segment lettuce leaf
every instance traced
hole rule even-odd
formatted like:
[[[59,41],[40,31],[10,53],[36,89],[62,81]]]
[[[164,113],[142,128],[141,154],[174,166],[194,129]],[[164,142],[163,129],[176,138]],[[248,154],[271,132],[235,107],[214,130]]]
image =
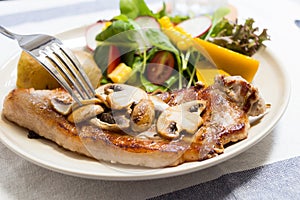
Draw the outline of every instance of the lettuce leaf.
[[[219,8],[213,13],[212,18],[212,24],[210,29],[207,34],[204,35],[203,39],[205,39],[205,40],[210,37],[211,34],[215,27],[224,17],[225,16],[230,13],[230,9],[227,7],[221,7]]]
[[[145,0],[120,0],[120,5],[119,3],[121,14],[122,15],[124,15],[131,19],[134,19],[139,16],[154,16],[153,12],[152,12],[144,1]]]
[[[99,41],[105,41],[114,36],[117,37],[118,37],[118,34],[123,33],[127,31],[134,30],[134,25],[128,21],[118,20],[117,21],[113,21],[111,25],[108,28],[101,32],[96,36],[96,40]],[[123,34],[122,37],[120,37],[118,42],[123,42],[127,40],[127,39],[130,40],[130,35],[126,36],[128,37],[123,38],[121,38],[125,36]]]
[[[252,18],[248,18],[244,24],[240,24],[236,21],[231,23],[228,19],[224,19],[215,26],[212,32],[208,41],[212,42],[218,45],[234,51],[245,55],[250,56],[254,55],[262,46],[264,46],[263,42],[270,39],[270,38],[267,32],[267,29],[263,29],[261,33],[257,33],[258,31],[258,27],[253,27],[254,21]]]

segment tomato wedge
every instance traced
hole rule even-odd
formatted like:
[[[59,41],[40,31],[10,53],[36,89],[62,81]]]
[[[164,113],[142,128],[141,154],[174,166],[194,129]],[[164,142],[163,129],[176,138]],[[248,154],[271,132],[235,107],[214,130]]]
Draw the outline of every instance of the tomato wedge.
[[[111,45],[109,49],[108,56],[108,61],[107,74],[109,74],[119,65],[121,61],[120,54],[118,47],[114,45]]]
[[[164,83],[171,75],[174,67],[175,61],[174,57],[172,53],[167,51],[158,51],[147,65],[146,72],[146,76],[149,81],[155,84],[160,85]]]

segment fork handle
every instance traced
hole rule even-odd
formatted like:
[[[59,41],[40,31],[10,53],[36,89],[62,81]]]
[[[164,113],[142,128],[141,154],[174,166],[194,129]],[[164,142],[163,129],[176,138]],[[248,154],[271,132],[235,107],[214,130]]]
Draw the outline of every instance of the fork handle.
[[[18,39],[16,34],[13,33],[9,31],[0,25],[0,33],[12,39]]]

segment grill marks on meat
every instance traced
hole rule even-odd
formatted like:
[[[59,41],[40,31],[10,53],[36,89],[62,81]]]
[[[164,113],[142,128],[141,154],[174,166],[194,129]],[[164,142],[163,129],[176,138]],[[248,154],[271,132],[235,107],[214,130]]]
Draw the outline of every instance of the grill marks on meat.
[[[172,140],[174,141],[163,139],[145,139],[134,137],[121,133],[117,133],[108,131],[104,131],[97,127],[87,124],[77,127],[73,124],[67,121],[65,117],[57,113],[51,108],[50,99],[61,95],[70,96],[63,90],[45,90],[41,91],[30,89],[15,89],[5,98],[3,113],[7,119],[29,129],[69,150],[74,151],[101,160],[112,161],[127,164],[138,165],[157,168],[157,167],[174,166],[185,162],[194,161],[198,161],[216,156],[224,151],[224,145],[230,142],[234,142],[246,138],[249,127],[249,123],[247,113],[254,110],[253,114],[260,114],[264,111],[263,107],[264,103],[262,99],[258,96],[258,91],[251,85],[244,84],[245,80],[235,79],[226,79],[221,76],[216,78],[216,84],[207,88],[203,88],[199,86],[188,89],[172,92],[156,94],[162,99],[170,105],[180,104],[184,102],[196,99],[203,99],[207,101],[207,105],[202,117],[204,122],[200,129],[196,132],[192,138]],[[235,93],[246,94],[241,99],[234,99]],[[232,92],[232,86],[241,87]]]

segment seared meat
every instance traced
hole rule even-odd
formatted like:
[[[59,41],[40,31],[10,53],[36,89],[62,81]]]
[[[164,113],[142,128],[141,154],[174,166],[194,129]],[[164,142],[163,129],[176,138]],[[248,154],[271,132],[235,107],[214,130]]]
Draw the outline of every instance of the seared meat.
[[[58,97],[65,98],[71,102],[71,98],[64,89],[46,90],[22,89],[15,89],[9,93],[4,102],[3,109],[3,114],[7,119],[16,123],[21,126],[33,131],[41,136],[42,136],[55,142],[59,145],[63,147],[72,151],[79,152],[87,156],[91,156],[85,147],[78,136],[78,132],[76,127],[66,119],[66,117],[54,111],[52,107],[50,102],[52,97]]]
[[[202,114],[203,124],[194,135],[186,135],[183,133],[181,137],[173,140],[166,139],[158,137],[148,138],[137,137],[116,131],[103,130],[89,123],[83,123],[75,125],[68,121],[66,117],[56,112],[51,105],[51,98],[58,98],[71,99],[68,93],[61,89],[51,90],[15,89],[9,93],[4,102],[3,114],[7,119],[31,130],[42,136],[55,142],[66,149],[77,152],[96,159],[150,167],[161,167],[177,165],[184,162],[193,161],[198,161],[213,157],[223,152],[225,144],[246,138],[249,127],[250,127],[247,114],[260,114],[264,112],[264,102],[259,96],[257,89],[250,84],[239,78],[225,78],[221,76],[216,78],[216,83],[208,88],[196,87],[178,91],[165,93],[156,95],[172,106],[196,99],[206,101],[206,107]],[[232,90],[234,84],[240,88]],[[149,131],[155,131],[155,128],[150,128]]]

